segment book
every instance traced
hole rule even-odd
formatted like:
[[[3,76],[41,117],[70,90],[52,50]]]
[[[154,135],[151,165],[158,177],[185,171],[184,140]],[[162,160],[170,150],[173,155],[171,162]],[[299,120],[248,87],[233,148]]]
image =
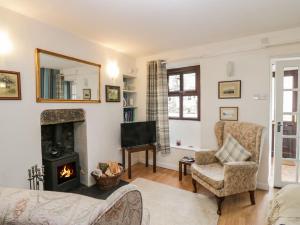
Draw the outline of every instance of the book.
[[[181,160],[185,162],[193,162],[196,160],[192,157],[184,156]]]

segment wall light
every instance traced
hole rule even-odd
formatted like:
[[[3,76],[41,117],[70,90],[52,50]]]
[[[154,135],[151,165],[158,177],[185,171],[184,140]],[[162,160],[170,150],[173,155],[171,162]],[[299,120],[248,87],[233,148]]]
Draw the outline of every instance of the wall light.
[[[231,77],[234,76],[234,62],[230,61],[228,62],[227,63],[226,69],[227,77]]]
[[[0,30],[0,54],[6,54],[12,51],[12,43],[10,39],[8,34],[5,32],[1,32]]]
[[[111,77],[112,79],[116,79],[118,77],[119,73],[119,68],[116,62],[114,61],[112,61],[108,63],[107,66],[107,72],[110,78]]]

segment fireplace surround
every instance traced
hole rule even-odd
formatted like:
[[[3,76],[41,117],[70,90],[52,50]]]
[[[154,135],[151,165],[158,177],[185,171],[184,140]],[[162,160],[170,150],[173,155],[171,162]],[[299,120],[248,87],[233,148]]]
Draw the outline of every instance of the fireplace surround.
[[[87,157],[86,151],[85,114],[82,109],[57,109],[53,110],[47,110],[42,112],[41,117],[41,131],[42,153],[43,163],[45,167],[45,189],[55,191],[68,191],[79,186],[82,178],[86,179],[87,163],[84,161]]]

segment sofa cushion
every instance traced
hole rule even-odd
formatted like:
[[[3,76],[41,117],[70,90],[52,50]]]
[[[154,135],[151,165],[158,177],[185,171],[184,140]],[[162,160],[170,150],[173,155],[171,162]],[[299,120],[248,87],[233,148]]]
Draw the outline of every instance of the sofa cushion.
[[[224,186],[224,170],[223,166],[219,163],[214,163],[206,165],[199,165],[195,163],[193,163],[191,168],[193,173],[201,179],[203,180],[216,189],[222,189]]]
[[[240,145],[238,141],[235,139],[229,134],[228,134],[224,144],[220,150],[215,154],[216,158],[218,158],[221,163],[223,164],[227,162],[234,162],[245,161],[251,157],[251,153],[247,151],[244,147]]]

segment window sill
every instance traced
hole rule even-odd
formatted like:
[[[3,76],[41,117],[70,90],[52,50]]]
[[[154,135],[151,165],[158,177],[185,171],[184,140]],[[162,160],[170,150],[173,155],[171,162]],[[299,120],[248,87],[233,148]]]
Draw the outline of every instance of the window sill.
[[[200,118],[179,118],[169,117],[169,120],[174,120],[189,121],[196,121],[200,122],[201,121]]]
[[[199,147],[189,146],[179,145],[181,146],[173,145],[171,143],[170,147],[175,149],[182,150],[192,151],[196,152],[200,150],[200,149]]]

